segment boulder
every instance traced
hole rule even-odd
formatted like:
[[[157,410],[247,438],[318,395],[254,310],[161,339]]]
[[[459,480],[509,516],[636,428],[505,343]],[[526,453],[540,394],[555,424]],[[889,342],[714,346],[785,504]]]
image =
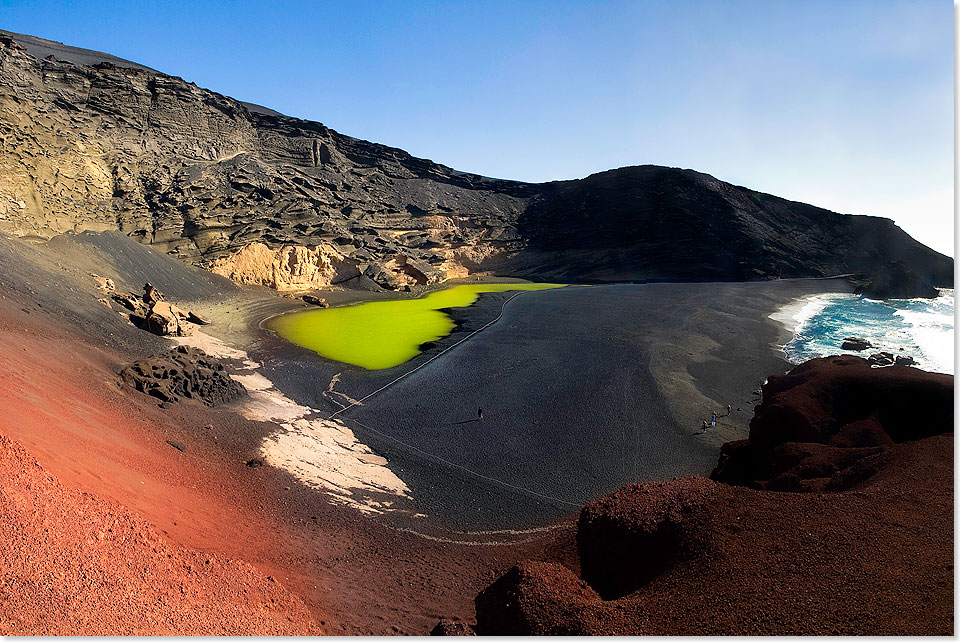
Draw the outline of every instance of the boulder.
[[[883,367],[884,366],[894,365],[895,361],[893,354],[888,352],[880,352],[872,355],[867,359],[868,363],[873,366]]]
[[[181,335],[181,328],[179,316],[176,312],[178,309],[164,301],[159,301],[153,305],[150,312],[146,318],[146,329],[153,333],[162,336],[176,336]]]
[[[99,290],[105,293],[114,292],[116,288],[114,283],[112,279],[101,277],[98,275],[92,275],[96,283]]]
[[[841,346],[841,349],[845,350],[862,351],[873,347],[871,343],[864,339],[856,337],[848,337],[843,339]]]
[[[153,285],[148,282],[144,286],[142,299],[147,306],[152,308],[152,306],[159,302],[164,300],[164,296],[162,292],[154,287]]]
[[[306,303],[320,307],[325,308],[329,307],[325,299],[309,294],[305,294],[298,297]]]
[[[895,361],[895,365],[899,365],[910,366],[916,365],[916,362],[914,358],[910,356],[896,356]]]
[[[141,317],[146,317],[148,310],[141,297],[135,294],[130,294],[114,293],[111,298],[134,315]]]
[[[125,383],[164,402],[173,403],[188,399],[213,407],[234,401],[246,394],[244,386],[230,377],[221,363],[198,349],[184,346],[179,346],[167,353],[138,361],[122,370],[121,377]]]

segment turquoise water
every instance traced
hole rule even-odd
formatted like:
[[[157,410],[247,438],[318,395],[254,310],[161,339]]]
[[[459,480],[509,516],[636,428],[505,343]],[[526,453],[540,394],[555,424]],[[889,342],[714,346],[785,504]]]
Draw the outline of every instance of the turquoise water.
[[[913,357],[921,369],[954,374],[954,289],[942,289],[936,299],[875,300],[855,295],[845,294],[818,295],[807,299],[801,310],[794,315],[794,338],[783,347],[789,362],[800,363],[811,358],[837,354],[858,354],[865,357],[880,351]],[[875,347],[859,353],[839,349],[844,337],[855,336],[869,340]]]

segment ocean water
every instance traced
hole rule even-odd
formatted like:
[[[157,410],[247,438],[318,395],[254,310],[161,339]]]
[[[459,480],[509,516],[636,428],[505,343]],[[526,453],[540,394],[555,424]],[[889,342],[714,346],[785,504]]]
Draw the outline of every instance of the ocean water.
[[[793,326],[794,337],[783,348],[790,363],[800,363],[812,358],[838,354],[857,354],[864,357],[882,351],[913,357],[921,368],[931,371],[954,374],[954,289],[941,289],[938,297],[934,299],[875,300],[852,294],[830,294],[818,295],[805,299],[790,310],[774,318]],[[862,337],[875,346],[860,353],[840,349],[843,338],[852,336]]]

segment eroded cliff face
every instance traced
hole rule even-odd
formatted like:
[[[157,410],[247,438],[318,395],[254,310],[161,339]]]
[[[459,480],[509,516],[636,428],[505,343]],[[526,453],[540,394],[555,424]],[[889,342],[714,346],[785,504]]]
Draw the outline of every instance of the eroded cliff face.
[[[252,111],[243,103],[150,70],[105,63],[90,66],[34,57],[12,37],[0,35],[0,230],[20,236],[48,238],[64,232],[115,229],[244,283],[258,283],[281,289],[313,288],[364,273],[388,287],[434,282],[488,268],[485,263],[515,253],[522,246],[514,224],[530,196],[527,185],[463,174],[396,150],[343,136],[317,123]]]
[[[255,242],[244,246],[234,254],[216,259],[210,266],[211,271],[231,279],[238,283],[263,285],[282,291],[297,291],[314,289],[345,281],[360,274],[356,262],[349,259],[330,245],[322,245],[311,247],[286,245],[273,249],[262,243]]]
[[[532,185],[462,173],[399,150],[345,136],[318,123],[291,118],[208,91],[177,78],[104,54],[0,30],[0,231],[23,237],[48,238],[66,232],[115,230],[242,283],[260,284],[286,290],[318,288],[361,275],[387,288],[400,289],[483,273],[567,281],[713,279],[739,280],[856,274],[867,292],[896,277],[897,296],[928,296],[953,282],[953,261],[916,242],[889,220],[865,216],[849,216],[738,187],[694,171],[645,165],[606,171],[578,180]]]

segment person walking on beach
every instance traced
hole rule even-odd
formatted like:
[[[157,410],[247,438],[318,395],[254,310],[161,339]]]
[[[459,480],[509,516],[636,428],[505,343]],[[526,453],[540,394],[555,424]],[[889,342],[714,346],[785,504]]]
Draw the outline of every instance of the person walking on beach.
[[[729,416],[731,413],[732,409],[732,405],[728,403],[727,407],[727,411],[726,415]]]
[[[478,420],[481,421],[483,420],[483,415],[482,408],[478,408],[477,417],[478,415]]]
[[[716,428],[716,413],[714,412],[711,416],[711,420],[710,424],[712,428]]]
[[[702,432],[706,432],[708,428],[708,425],[706,420],[704,418],[702,421]]]

